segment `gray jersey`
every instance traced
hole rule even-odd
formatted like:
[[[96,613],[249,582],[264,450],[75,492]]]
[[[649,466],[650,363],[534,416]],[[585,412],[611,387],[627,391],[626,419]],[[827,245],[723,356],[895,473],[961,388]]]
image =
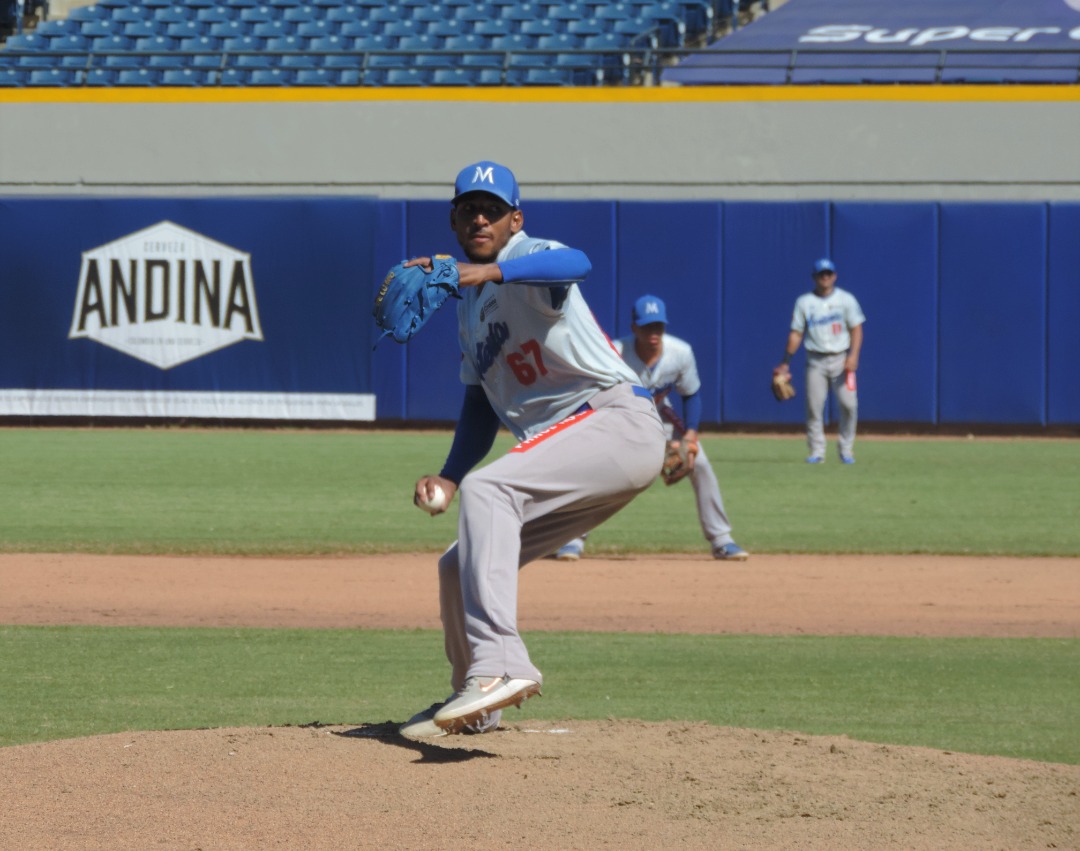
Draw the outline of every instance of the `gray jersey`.
[[[638,355],[635,348],[635,339],[632,335],[614,341],[615,348],[638,377],[641,384],[651,392],[664,420],[669,422],[673,421],[669,416],[674,410],[670,397],[672,390],[682,397],[687,397],[699,391],[701,384],[692,347],[686,341],[665,333],[662,338],[662,353],[657,363],[649,368]]]
[[[850,345],[850,328],[863,324],[865,317],[858,302],[852,294],[837,287],[824,299],[813,292],[804,294],[796,300],[790,329],[804,335],[806,351],[821,354],[832,354],[849,351]]]
[[[594,318],[576,284],[569,285],[562,303],[553,304],[553,288],[518,283],[499,285],[490,282],[478,287],[463,288],[458,306],[459,339],[463,355],[460,374],[463,383],[482,385],[495,413],[519,440],[527,439],[571,415],[598,392],[621,383],[636,383],[636,376],[622,360]],[[497,263],[544,250],[566,248],[556,241],[528,238],[523,231],[513,236],[497,257]]]

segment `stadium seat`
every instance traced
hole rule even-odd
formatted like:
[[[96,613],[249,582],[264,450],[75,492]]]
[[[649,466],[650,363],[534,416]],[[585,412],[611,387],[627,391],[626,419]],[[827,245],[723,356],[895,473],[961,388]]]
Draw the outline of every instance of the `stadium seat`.
[[[334,34],[336,28],[333,23],[322,20],[312,20],[298,23],[295,34],[300,38],[310,41],[315,39]]]
[[[491,51],[493,52],[475,53],[468,53],[460,55],[459,64],[461,67],[474,69],[493,68],[500,69],[504,66],[506,54],[499,51]]]
[[[478,71],[476,84],[482,86],[499,86],[503,85],[507,82],[505,73],[503,69],[487,68],[483,68]]]
[[[472,69],[458,67],[450,68],[438,69],[433,72],[431,84],[441,86],[471,86],[476,84],[478,77],[477,72]]]
[[[337,85],[342,86],[356,86],[360,85],[364,75],[360,69],[351,68],[341,70],[337,76]]]
[[[437,4],[425,5],[415,9],[408,18],[419,23],[428,24],[443,21],[447,19],[447,11]]]
[[[81,22],[64,19],[60,20],[48,20],[38,24],[34,30],[35,33],[42,36],[47,39],[52,40],[69,35],[80,34],[82,25]]]
[[[387,51],[392,49],[393,44],[391,40],[380,34],[371,34],[358,37],[352,41],[352,48],[359,51],[368,51],[372,50],[381,51]]]
[[[207,24],[224,23],[234,20],[234,16],[230,13],[229,9],[223,6],[197,7],[196,14],[196,19]]]
[[[400,20],[394,21],[384,22],[379,30],[384,36],[399,38],[406,37],[419,34],[426,31],[426,25],[420,22],[409,20]]]
[[[145,59],[145,63],[148,67],[164,69],[172,69],[185,67],[190,64],[188,57],[181,53],[174,51],[170,51],[166,53],[156,53],[151,55]]]
[[[153,21],[153,16],[150,10],[140,6],[131,5],[115,9],[112,13],[111,18],[114,22],[121,23],[137,23],[143,21]]]
[[[411,56],[395,52],[388,52],[384,53],[374,52],[369,52],[366,56],[366,60],[364,64],[365,68],[385,69],[390,68],[400,68],[410,66],[413,60]]]
[[[239,19],[247,24],[252,25],[280,20],[280,17],[275,9],[266,5],[258,5],[260,6],[249,7],[241,9],[239,15]]]
[[[509,35],[493,38],[490,45],[491,49],[506,51],[511,51],[526,50],[535,47],[536,42],[525,35],[518,33],[514,33]]]
[[[296,7],[285,8],[281,14],[282,19],[287,22],[294,23],[306,22],[318,20],[323,20],[323,14],[313,6],[294,6]]]
[[[297,70],[318,68],[322,63],[321,57],[308,51],[281,55],[280,60],[281,67]],[[268,50],[274,49],[268,46]]]
[[[523,2],[504,6],[501,15],[505,19],[511,21],[516,21],[539,20],[543,19],[545,14],[542,9],[531,2]]]
[[[579,38],[568,33],[561,33],[554,35],[543,36],[538,39],[536,45],[537,49],[552,51],[574,50],[579,48],[583,43],[583,39]]]
[[[24,85],[26,78],[26,72],[15,68],[7,67],[0,67],[0,87],[15,87]]]
[[[224,86],[237,87],[247,86],[248,81],[247,74],[243,69],[235,68],[225,68],[219,74],[217,79],[218,85]]]
[[[118,70],[115,85],[120,86],[156,86],[160,79],[160,71],[143,67],[139,68],[122,68]]]
[[[603,65],[601,58],[596,55],[582,52],[580,53],[560,53],[555,60],[555,66],[559,70],[569,73],[572,85],[598,85],[604,82]]]
[[[498,13],[495,8],[489,4],[483,3],[475,3],[459,7],[455,15],[456,18],[463,21],[478,22],[488,20],[498,17]]]
[[[58,37],[48,38],[48,49],[55,51],[87,51],[90,45],[90,41],[81,35],[65,34]]]
[[[183,52],[196,53],[200,53],[215,52],[220,50],[222,45],[222,40],[217,38],[213,38],[206,36],[202,36],[195,38],[181,39],[177,49]]]
[[[101,61],[104,67],[118,70],[126,68],[140,68],[146,66],[146,57],[135,53],[107,54],[96,54]]]
[[[94,20],[90,21],[81,22],[80,33],[85,37],[91,40],[107,37],[116,34],[120,32],[121,26],[109,20]]]
[[[286,69],[280,68],[253,69],[248,76],[248,84],[254,86],[287,86],[292,84],[293,79],[292,72]]]
[[[234,67],[250,70],[269,69],[276,67],[279,63],[279,58],[272,54],[267,53],[263,51],[259,51],[251,53],[237,53],[230,64]]]
[[[208,72],[199,69],[189,68],[173,68],[164,70],[160,81],[162,86],[177,86],[194,87],[209,85]]]
[[[311,69],[301,69],[297,70],[295,78],[295,84],[299,86],[331,86],[337,83],[336,75],[330,69],[324,68],[313,68]]]
[[[530,68],[525,71],[524,77],[520,82],[524,85],[565,86],[573,85],[573,75],[567,69],[553,68]]]
[[[215,38],[228,39],[251,35],[251,27],[240,20],[236,19],[227,21],[213,22],[209,24],[206,34]]]
[[[164,23],[164,35],[171,38],[178,39],[196,37],[204,34],[204,25],[194,20],[187,20],[183,21]]]
[[[239,36],[231,38],[222,39],[222,50],[232,53],[245,53],[258,52],[262,50],[264,45],[264,41],[253,36]]]
[[[6,45],[7,50],[42,51],[47,50],[49,46],[49,39],[34,33],[26,33],[26,34],[10,36],[7,40]]]
[[[540,37],[550,35],[554,35],[559,32],[559,28],[554,22],[542,19],[535,19],[537,20],[522,21],[519,27],[518,31],[523,34],[535,37]]]
[[[351,38],[357,38],[372,35],[378,35],[378,30],[377,25],[373,22],[365,20],[351,20],[347,21],[339,22],[336,32],[339,36]]]
[[[326,11],[325,19],[332,22],[341,24],[346,22],[363,21],[368,23],[373,26],[373,22],[368,22],[366,18],[362,16],[362,10],[358,7],[352,4],[348,5],[337,6]]]
[[[74,83],[74,72],[68,69],[55,67],[34,69],[30,71],[26,81],[26,86],[57,86],[61,87],[70,86]]]
[[[83,22],[109,20],[111,19],[111,10],[107,7],[94,4],[89,5],[78,6],[71,9],[68,15],[68,20]]]
[[[289,35],[280,35],[272,38],[268,38],[265,43],[263,49],[274,52],[296,52],[303,51],[305,42],[297,36]]]
[[[559,26],[564,32],[571,21],[579,21],[591,16],[587,9],[579,3],[567,3],[551,7],[546,19],[556,22]]]
[[[116,72],[111,68],[89,68],[85,73],[83,79],[83,85],[90,86],[111,86],[115,84],[116,76]]]
[[[292,34],[294,27],[283,20],[268,21],[251,23],[251,36],[269,40],[275,38],[286,37]]]
[[[414,68],[393,68],[388,70],[383,81],[383,85],[396,86],[422,86],[427,85],[430,81],[430,74],[422,69]]]
[[[470,51],[483,49],[489,42],[485,39],[472,33],[466,33],[461,35],[448,37],[443,45],[443,49],[454,51]]]
[[[364,54],[356,53],[328,53],[323,55],[322,60],[323,67],[336,70],[358,70],[363,66],[365,57]]]
[[[154,20],[161,24],[168,24],[181,23],[187,21],[193,21],[195,17],[194,9],[184,6],[167,6],[167,7],[155,9],[153,16]]]
[[[174,49],[176,44],[174,40],[161,36],[155,36],[147,38],[137,38],[134,43],[133,49],[139,52],[144,52],[158,53]]]

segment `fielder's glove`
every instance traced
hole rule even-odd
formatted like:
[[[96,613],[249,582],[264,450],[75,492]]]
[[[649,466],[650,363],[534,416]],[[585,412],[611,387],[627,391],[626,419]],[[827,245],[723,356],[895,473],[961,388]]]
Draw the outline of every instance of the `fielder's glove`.
[[[427,273],[421,265],[405,267],[403,261],[390,269],[379,290],[374,304],[373,315],[377,325],[384,333],[379,337],[392,336],[397,343],[405,343],[413,337],[444,303],[451,296],[459,298],[459,278],[456,261],[448,255],[436,255],[432,260],[433,270]]]
[[[698,449],[697,444],[684,441],[668,441],[665,448],[665,454],[663,466],[660,475],[667,486],[673,485],[688,475],[692,470],[691,455],[696,456]]]
[[[771,386],[772,392],[777,401],[786,401],[796,396],[796,391],[791,382],[791,375],[789,370],[778,368],[773,371],[772,383]]]

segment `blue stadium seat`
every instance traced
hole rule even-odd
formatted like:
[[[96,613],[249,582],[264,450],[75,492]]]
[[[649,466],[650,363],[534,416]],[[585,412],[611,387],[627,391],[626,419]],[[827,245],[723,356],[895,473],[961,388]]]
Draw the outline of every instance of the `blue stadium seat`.
[[[378,6],[370,8],[367,17],[370,20],[385,24],[403,20],[403,13],[395,6]]]
[[[313,5],[321,8],[324,15],[329,9],[338,8],[347,5],[351,0],[312,0]]]
[[[251,27],[238,19],[226,21],[214,22],[209,24],[206,34],[215,38],[227,39],[251,35]]]
[[[227,7],[221,6],[212,6],[208,7],[200,7],[196,9],[196,19],[207,24],[225,23],[234,20],[239,20],[239,18],[234,16]]]
[[[195,17],[194,9],[184,6],[168,6],[163,8],[155,9],[153,16],[154,20],[162,24],[168,24],[181,23],[187,21],[193,21]]]
[[[177,43],[173,40],[163,36],[156,36],[152,37],[135,39],[133,49],[140,52],[160,52],[174,49]]]
[[[524,70],[540,68],[548,68],[554,64],[554,58],[549,54],[512,53],[508,55],[507,62],[508,69],[525,71]],[[519,76],[523,79],[523,74]]]
[[[593,18],[584,18],[586,19],[572,20],[567,23],[566,32],[577,36],[586,37],[604,34],[608,30],[602,23]]]
[[[324,36],[334,34],[335,30],[335,25],[324,20],[315,20],[298,23],[295,34],[299,37],[308,40],[318,39]]]
[[[572,85],[598,85],[604,82],[604,77],[601,58],[596,55],[585,53],[561,53],[555,59],[556,70],[569,71]]]
[[[383,22],[380,31],[383,35],[400,38],[418,34],[426,31],[426,24],[411,20],[400,20],[396,21]]]
[[[408,68],[393,68],[388,70],[384,79],[383,84],[393,86],[424,86],[429,84],[430,80],[430,73],[414,67]]]
[[[292,84],[293,80],[293,75],[290,70],[281,68],[269,68],[265,69],[256,69],[251,71],[248,76],[248,84],[254,86],[287,86]]]
[[[568,24],[572,21],[579,21],[584,19],[590,17],[588,10],[580,4],[576,3],[565,3],[550,8],[547,19],[555,22],[559,25],[561,30],[565,31]]]
[[[497,50],[508,51],[526,50],[535,47],[536,41],[527,36],[519,33],[514,33],[509,35],[493,38],[490,44],[491,49]]]
[[[491,38],[511,34],[514,30],[513,22],[503,19],[490,20],[473,22],[472,30],[475,34]]]
[[[263,40],[253,36],[235,36],[237,37],[227,38],[222,40],[222,49],[229,52],[257,52],[262,50],[264,45]]]
[[[537,20],[521,21],[518,31],[523,34],[535,37],[539,37],[547,35],[553,35],[559,33],[559,28],[554,22],[543,19],[535,19]]]
[[[196,11],[203,9],[214,7],[220,4],[215,0],[175,0],[178,4],[186,6]]]
[[[542,20],[545,16],[544,10],[531,2],[523,2],[504,7],[500,16],[506,20],[517,21]]]
[[[335,85],[337,81],[336,76],[331,70],[324,68],[314,68],[310,69],[301,69],[297,70],[295,78],[295,84],[299,86],[328,86]]]
[[[488,68],[494,68],[501,69],[504,64],[506,54],[496,51],[483,53],[468,53],[460,55],[459,64],[461,67],[477,69]]]
[[[343,37],[356,38],[378,34],[377,25],[370,21],[364,20],[352,20],[341,22],[337,30],[337,34]]]
[[[159,82],[161,72],[157,70],[143,67],[141,68],[122,68],[117,73],[115,85],[120,86],[154,86]]]
[[[408,55],[395,52],[380,53],[370,52],[366,57],[365,68],[385,69],[406,67],[412,65],[412,57]]]
[[[294,6],[303,5],[300,0],[268,0],[269,5],[282,9]]]
[[[119,33],[121,28],[119,24],[115,24],[110,20],[106,21],[100,20],[89,21],[81,22],[80,33],[91,40],[110,36]]]
[[[160,34],[158,22],[149,21],[126,22],[120,32],[124,36],[131,39],[135,39],[153,37]]]
[[[603,4],[595,8],[593,12],[593,17],[599,21],[622,21],[633,20],[635,16],[633,7],[626,3],[616,2],[618,3]]]
[[[297,36],[289,35],[282,35],[267,39],[263,49],[275,52],[294,52],[303,51],[305,42]]]
[[[247,73],[243,69],[233,68],[226,68],[219,72],[217,80],[219,85],[224,86],[246,86],[248,81]]]
[[[673,10],[670,6],[661,3],[637,8],[637,20],[648,24],[659,31],[658,43],[660,47],[668,47],[675,48],[680,47],[685,43],[686,33],[686,25],[677,10]]]
[[[322,20],[324,16],[321,11],[312,6],[301,5],[284,9],[281,14],[282,19],[291,23],[296,23],[319,20]]]
[[[34,30],[35,33],[42,36],[47,39],[52,40],[69,35],[81,33],[82,22],[65,19],[63,20],[47,20],[37,25]]]
[[[257,6],[244,8],[240,10],[239,19],[251,25],[280,20],[278,12],[272,7],[265,5],[259,5]]]
[[[501,86],[507,83],[503,69],[487,68],[483,68],[478,71],[476,84],[482,86]]]
[[[49,48],[49,39],[34,33],[27,33],[20,35],[13,35],[7,38],[6,49],[11,50],[42,51]]]
[[[151,21],[154,19],[150,9],[140,6],[131,5],[118,8],[112,10],[111,21],[122,23],[137,23],[141,21]]]
[[[397,45],[398,49],[410,51],[430,51],[438,49],[439,43],[437,39],[432,36],[425,34],[404,37],[400,39]]]
[[[337,52],[348,51],[354,49],[354,39],[350,38],[344,38],[338,35],[328,35],[312,40],[306,45],[308,50],[319,52]]]
[[[410,16],[410,19],[419,23],[429,24],[442,21],[447,20],[447,11],[437,4],[425,5],[413,10]]]
[[[11,52],[9,61],[14,61],[15,66],[27,71],[36,68],[49,68],[57,66],[57,57],[46,51],[37,51],[33,52]]]
[[[192,20],[165,23],[164,28],[164,35],[171,38],[178,39],[196,37],[204,34],[204,25],[199,22]]]
[[[164,70],[160,81],[162,86],[173,86],[196,87],[205,86],[210,84],[209,72],[200,69],[188,68],[174,68]]]
[[[281,67],[297,70],[318,68],[322,63],[321,58],[309,51],[304,51],[299,53],[282,55],[280,58]]]
[[[68,15],[68,20],[73,20],[85,23],[89,21],[98,21],[111,19],[111,9],[107,7],[94,4],[79,6],[72,8]]]
[[[363,65],[365,56],[363,54],[355,53],[330,53],[323,56],[322,63],[323,67],[336,70],[349,69],[359,70]]]
[[[532,68],[525,71],[524,77],[520,80],[520,84],[527,85],[558,86],[569,86],[574,84],[572,74],[565,69],[553,68]]]
[[[463,21],[459,21],[455,18],[447,18],[446,21],[435,21],[428,25],[427,31],[429,36],[442,39],[452,38],[468,31],[469,23]]]
[[[216,52],[220,50],[222,46],[222,40],[218,38],[214,38],[206,36],[202,36],[195,38],[181,39],[177,49],[184,52],[192,52],[199,53]]]
[[[342,23],[358,21],[364,21],[370,27],[374,27],[374,22],[369,22],[368,19],[362,16],[360,8],[353,5],[344,5],[330,9],[326,12],[325,19],[332,22],[338,23]]]
[[[489,42],[485,39],[472,33],[466,33],[461,35],[448,37],[442,47],[447,50],[458,51],[467,51],[483,49]]]
[[[461,67],[438,69],[433,72],[431,85],[448,86],[472,86],[476,84],[478,79],[478,74],[475,70]]]
[[[473,3],[459,8],[455,16],[459,20],[475,22],[490,20],[499,16],[499,12],[494,7],[489,4],[483,3]]]
[[[7,67],[0,67],[0,87],[15,87],[24,85],[27,72],[15,68]]]
[[[113,69],[136,68],[143,68],[146,64],[146,57],[135,53],[124,53],[120,54],[96,54],[101,61],[104,67]]]
[[[234,56],[231,64],[233,67],[242,68],[250,70],[255,69],[268,69],[276,67],[279,63],[278,57],[262,51],[251,53],[238,53]]]
[[[359,51],[378,50],[390,50],[393,46],[392,40],[380,34],[371,34],[358,37],[352,41],[352,48]]]
[[[175,51],[171,51],[167,53],[155,53],[146,58],[145,62],[148,67],[164,69],[170,69],[186,67],[189,63],[189,57]]]
[[[58,37],[48,39],[48,49],[56,51],[85,51],[89,49],[90,41],[86,38],[80,35],[65,34]]]
[[[268,21],[251,23],[251,29],[250,34],[254,37],[268,39],[288,36],[292,34],[294,30],[293,26],[282,20]]]
[[[83,79],[83,84],[87,86],[111,86],[115,84],[116,76],[116,72],[108,68],[97,67],[89,69],[85,72]]]
[[[536,44],[537,49],[557,51],[578,49],[583,43],[583,39],[579,38],[568,33],[560,33],[556,35],[543,36],[539,38]]]
[[[359,69],[344,69],[337,73],[337,85],[342,86],[359,86],[365,74]]]

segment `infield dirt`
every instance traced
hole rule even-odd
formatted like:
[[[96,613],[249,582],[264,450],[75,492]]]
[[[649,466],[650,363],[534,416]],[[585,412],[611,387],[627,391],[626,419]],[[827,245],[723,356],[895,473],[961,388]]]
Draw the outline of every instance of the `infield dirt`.
[[[1048,764],[773,731],[623,721],[530,723],[526,707],[497,733],[418,744],[399,739],[390,725],[363,718],[348,726],[126,733],[0,749],[0,849],[417,849],[525,846],[558,849],[991,849],[1080,848],[1080,766]],[[535,563],[521,573],[521,629],[783,634],[1078,637],[1080,633],[1080,559],[1005,559],[904,556],[755,556],[739,566],[686,555]],[[319,559],[217,559],[44,555],[0,555],[0,623],[196,626],[439,628],[433,555]]]

